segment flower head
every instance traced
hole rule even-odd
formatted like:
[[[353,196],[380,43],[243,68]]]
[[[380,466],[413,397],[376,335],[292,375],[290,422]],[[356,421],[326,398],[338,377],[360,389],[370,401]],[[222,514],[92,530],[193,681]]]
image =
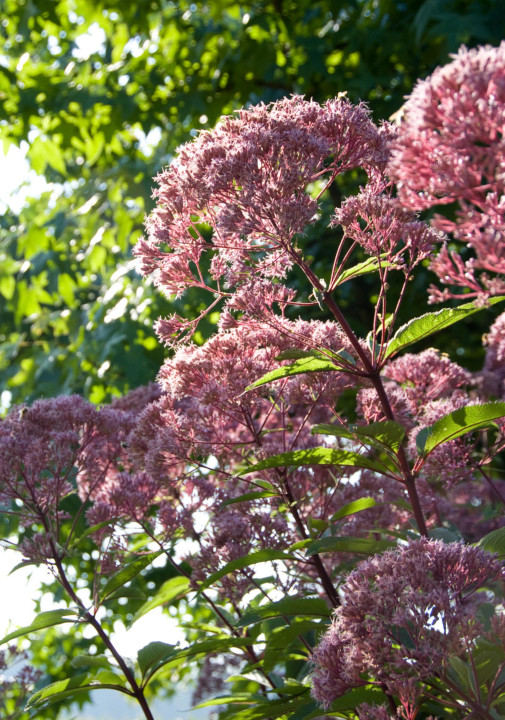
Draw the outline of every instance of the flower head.
[[[393,692],[399,678],[403,683],[410,678],[419,682],[443,672],[446,661],[453,654],[460,655],[478,632],[475,616],[474,591],[485,584],[503,578],[503,571],[498,560],[487,552],[460,544],[422,539],[362,562],[349,576],[341,589],[342,603],[336,611],[331,627],[323,637],[313,655],[314,671],[312,694],[326,709],[337,696],[367,681],[365,677],[390,686]],[[399,688],[398,695],[405,694],[405,688]]]

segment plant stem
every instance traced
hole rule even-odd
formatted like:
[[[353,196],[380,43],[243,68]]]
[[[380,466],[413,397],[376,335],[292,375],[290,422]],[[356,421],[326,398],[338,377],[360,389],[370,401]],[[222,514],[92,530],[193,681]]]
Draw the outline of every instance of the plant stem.
[[[313,557],[313,561],[318,573],[326,593],[333,607],[337,608],[340,604],[340,599],[334,586],[325,568],[320,556],[316,553]],[[292,491],[287,477],[283,477],[283,483],[289,502],[292,514],[301,536],[305,539],[308,537],[303,521],[297,509],[297,503]]]
[[[131,695],[135,698],[141,707],[146,720],[155,720],[152,714],[144,694],[143,688],[137,684],[134,674],[130,669],[94,615],[88,611],[84,604],[75,593],[66,576],[64,569],[58,556],[56,548],[54,548],[54,560],[60,583],[71,599],[80,609],[82,613],[83,620],[92,626],[105,645],[109,650],[118,664],[132,689]]]
[[[374,367],[332,296],[321,288],[325,302],[351,343],[367,372],[367,376],[373,384],[385,415],[388,420],[395,420],[379,371]],[[404,449],[400,447],[397,454],[404,477],[404,483],[407,490],[418,529],[421,535],[428,537],[428,533],[414,478],[410,469]]]

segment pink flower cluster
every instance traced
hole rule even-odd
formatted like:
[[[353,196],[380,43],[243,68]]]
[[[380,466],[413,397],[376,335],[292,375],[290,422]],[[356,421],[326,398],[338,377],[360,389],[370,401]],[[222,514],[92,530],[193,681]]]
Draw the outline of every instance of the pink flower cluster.
[[[105,519],[116,519],[122,515],[139,511],[141,495],[146,494],[146,485],[150,482],[142,473],[134,477],[124,470],[128,465],[125,442],[134,425],[139,407],[159,394],[159,389],[144,388],[129,400],[127,396],[115,406],[109,406],[99,410],[79,396],[63,396],[53,399],[36,401],[31,407],[15,407],[0,423],[0,500],[18,515],[26,529],[25,538],[20,548],[28,558],[37,562],[57,560],[63,552],[60,534],[62,521],[68,517],[61,504],[67,496],[77,493],[83,503],[96,500],[96,506],[90,509],[90,518],[99,522]],[[151,502],[155,492],[151,485],[143,504],[144,508]],[[104,502],[109,509],[105,513]]]
[[[422,539],[360,563],[341,587],[341,605],[336,611],[331,627],[322,638],[313,655],[314,670],[312,689],[313,696],[326,710],[334,700],[351,688],[371,682],[377,683],[414,711],[417,698],[422,694],[423,682],[434,676],[443,676],[450,655],[460,656],[468,650],[479,631],[479,626],[475,619],[475,589],[504,578],[500,562],[487,552],[457,543],[448,544]],[[416,717],[409,710],[408,718]]]
[[[462,48],[450,64],[436,70],[427,80],[418,83],[404,107],[406,120],[401,124],[398,139],[394,142],[389,169],[390,175],[397,183],[399,198],[403,205],[413,209],[420,209],[457,202],[456,220],[437,215],[432,224],[472,247],[475,256],[465,261],[455,252],[444,249],[431,265],[443,284],[464,290],[464,297],[473,296],[481,297],[505,292],[505,252],[504,232],[505,222],[505,150],[503,140],[503,130],[505,123],[505,42],[497,48],[487,46],[471,50]],[[432,299],[437,301],[456,296],[448,288],[443,292],[433,287]]]
[[[211,131],[202,132],[194,141],[182,147],[176,160],[158,177],[157,206],[147,222],[148,237],[137,244],[135,251],[142,274],[152,274],[156,285],[169,296],[182,294],[188,287],[194,286],[213,292],[217,300],[230,297],[234,287],[238,290],[253,278],[254,282],[283,280],[292,266],[301,260],[296,238],[317,217],[318,199],[309,192],[310,183],[318,183],[318,198],[338,175],[358,167],[364,168],[371,177],[383,175],[392,131],[388,125],[379,130],[370,119],[365,105],[354,105],[341,96],[322,105],[297,96],[268,105],[259,105],[239,112],[236,117],[226,117]],[[198,319],[188,320],[175,315],[158,322],[157,330],[163,342],[170,344],[181,334],[194,332]],[[209,253],[210,277],[204,271],[201,260],[204,253]],[[258,290],[249,287],[246,291],[248,310]],[[285,298],[274,298],[281,303],[291,299],[290,291],[284,290]]]

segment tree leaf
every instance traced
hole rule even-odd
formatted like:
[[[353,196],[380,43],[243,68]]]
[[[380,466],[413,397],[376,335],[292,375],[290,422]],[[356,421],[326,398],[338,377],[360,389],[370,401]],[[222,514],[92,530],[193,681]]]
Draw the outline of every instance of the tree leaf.
[[[324,465],[345,466],[369,469],[387,475],[386,468],[383,464],[369,457],[355,452],[337,449],[323,447],[305,449],[284,453],[271,457],[241,471],[237,474],[242,475],[266,469],[281,467],[300,467],[308,465]]]
[[[317,357],[305,357],[297,360],[290,365],[283,366],[267,373],[262,377],[247,387],[244,392],[277,380],[305,373],[341,371],[347,369],[336,365],[328,359],[324,359]]]
[[[375,688],[366,686],[354,688],[348,691],[342,696],[333,701],[329,711],[325,711],[325,715],[335,715],[340,718],[340,711],[355,710],[356,706],[362,703],[366,703],[374,705],[379,705],[385,702],[387,699],[383,692]]]
[[[288,649],[292,645],[299,640],[300,636],[313,631],[320,633],[321,629],[321,622],[312,620],[293,620],[288,627],[275,628],[273,632],[268,636],[266,646],[263,655],[263,668],[268,672],[272,670],[278,662],[283,659],[283,655]]]
[[[286,616],[307,617],[312,616],[326,618],[330,616],[332,611],[328,606],[326,602],[320,598],[305,598],[288,596],[277,602],[267,603],[245,613],[237,623],[237,627],[246,627],[271,618]]]
[[[77,611],[70,609],[58,609],[56,610],[46,611],[38,614],[30,625],[23,627],[8,634],[0,642],[1,645],[15,638],[27,635],[38,630],[54,626],[59,624],[71,622],[76,622]],[[72,617],[68,617],[70,614]]]
[[[140,649],[137,654],[137,659],[143,680],[148,671],[161,662],[172,659],[177,650],[177,646],[158,641],[154,641]]]
[[[377,554],[395,546],[394,541],[384,540],[376,540],[372,538],[350,537],[326,537],[314,541],[306,547],[306,554],[311,555],[323,552],[347,552],[366,555]]]
[[[426,456],[441,444],[455,439],[469,432],[495,426],[493,421],[505,415],[505,402],[491,402],[483,404],[463,407],[444,416],[431,426],[422,430],[416,437],[416,444],[420,454]]]
[[[502,527],[488,533],[477,543],[477,547],[492,553],[495,553],[500,556],[505,556],[505,527]]]
[[[228,713],[223,713],[223,720],[227,720],[233,718],[233,720],[260,720],[267,719],[272,720],[284,716],[290,719],[299,707],[309,705],[306,692],[297,697],[288,699],[272,700],[269,702],[257,702],[251,707],[240,710],[233,710]],[[319,710],[319,715],[321,714],[321,710]]]
[[[58,701],[87,691],[98,689],[114,689],[129,695],[133,694],[123,686],[115,683],[100,683],[95,680],[95,676],[87,673],[83,673],[51,684],[45,687],[32,695],[27,702],[26,708],[31,709],[44,704]]]
[[[169,603],[176,599],[184,597],[190,589],[190,580],[183,576],[176,576],[164,582],[156,594],[149,600],[143,604],[135,614],[128,627],[130,627],[140,618],[155,608]]]
[[[203,591],[212,585],[218,580],[228,574],[237,570],[252,566],[262,562],[271,562],[277,560],[293,560],[294,557],[282,551],[274,549],[264,549],[250,554],[244,557],[233,560],[228,563],[222,568],[211,575],[202,583],[198,587],[199,592]]]
[[[283,351],[276,356],[276,360],[298,359],[309,358],[315,358],[323,360],[327,360],[332,358],[336,360],[343,359],[352,365],[356,365],[356,361],[352,355],[343,349],[336,351],[325,348],[324,352],[316,350],[309,350],[298,348],[290,348]]]
[[[116,590],[137,576],[140,572],[151,564],[163,551],[159,550],[136,558],[111,577],[106,584],[101,593],[100,602],[102,602]]]
[[[81,667],[99,668],[108,670],[117,671],[117,667],[111,664],[107,657],[103,655],[78,655],[71,659],[71,665],[76,668]]]
[[[255,641],[251,638],[223,637],[218,637],[191,644],[188,648],[178,649],[177,646],[173,646],[160,642],[154,642],[150,643],[138,652],[138,661],[142,674],[144,687],[149,682],[156,672],[169,663],[180,661],[198,655],[212,653],[223,652],[233,648],[241,648],[251,646]]]
[[[484,306],[478,306],[473,303],[466,303],[455,308],[445,308],[436,312],[431,312],[410,321],[399,328],[388,344],[385,352],[384,359],[391,357],[401,350],[416,342],[421,340],[482,310]],[[489,305],[493,305],[505,300],[505,296],[498,296],[489,299]]]
[[[344,437],[355,440],[357,436],[363,443],[392,450],[396,453],[401,445],[405,435],[405,430],[398,422],[386,420],[365,425],[358,425],[352,424],[347,427],[340,425],[322,424],[316,425],[311,429],[312,434],[316,434],[331,435],[339,437]]]
[[[364,497],[347,503],[334,513],[330,519],[331,523],[349,516],[350,515],[357,513],[375,506],[377,503],[375,499],[371,497]]]

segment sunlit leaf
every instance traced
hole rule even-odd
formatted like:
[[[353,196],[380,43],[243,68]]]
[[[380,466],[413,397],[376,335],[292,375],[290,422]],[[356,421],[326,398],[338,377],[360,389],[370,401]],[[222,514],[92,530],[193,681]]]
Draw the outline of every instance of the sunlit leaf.
[[[399,328],[387,346],[384,359],[391,357],[401,350],[415,343],[482,310],[484,306],[471,303],[467,303],[455,308],[447,308],[434,312],[428,313],[412,320]],[[505,296],[498,296],[489,299],[489,305],[493,305],[505,300]]]
[[[185,596],[190,588],[190,580],[183,576],[176,576],[164,582],[154,596],[140,607],[135,614],[130,624],[131,626],[140,618],[155,608],[169,603],[175,600]]]
[[[416,443],[418,450],[424,457],[440,445],[455,439],[470,432],[497,426],[493,421],[505,416],[505,402],[491,402],[478,405],[470,405],[459,409],[444,416],[432,425],[419,432],[416,438]]]
[[[4,644],[15,638],[24,636],[42,629],[65,623],[76,622],[77,611],[70,609],[60,609],[56,610],[42,612],[37,615],[30,625],[21,628],[10,633],[0,640],[0,645]]]
[[[279,601],[265,604],[246,612],[238,622],[236,627],[246,627],[270,618],[287,616],[306,617],[314,616],[324,618],[329,617],[331,610],[325,601],[320,598],[305,598],[288,596]]]

